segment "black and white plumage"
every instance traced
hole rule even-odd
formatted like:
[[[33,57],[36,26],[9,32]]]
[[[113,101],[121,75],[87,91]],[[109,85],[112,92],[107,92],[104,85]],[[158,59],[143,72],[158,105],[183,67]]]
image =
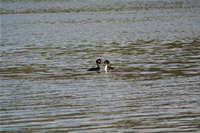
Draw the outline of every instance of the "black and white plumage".
[[[100,65],[101,63],[101,59],[97,59],[96,62],[97,67],[95,68],[90,68],[86,71],[99,71],[100,69],[99,63]]]
[[[110,66],[109,67],[109,62],[110,61],[106,60],[105,59],[104,64],[106,64],[105,69],[106,73],[108,70],[113,70],[114,68]]]

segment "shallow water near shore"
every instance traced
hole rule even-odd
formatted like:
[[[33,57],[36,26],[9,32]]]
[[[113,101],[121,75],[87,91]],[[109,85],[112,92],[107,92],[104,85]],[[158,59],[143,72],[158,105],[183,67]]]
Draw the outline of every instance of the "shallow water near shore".
[[[136,1],[126,0],[122,2],[118,0],[111,1],[97,0],[91,1],[55,1],[51,0],[47,1],[31,1],[21,0],[16,2],[2,1],[1,14],[1,57],[0,64],[1,82],[0,105],[1,122],[0,131],[5,132],[102,132],[200,132],[200,126],[200,29],[199,25],[200,21],[200,2],[197,0],[188,1],[184,0],[165,1],[149,0]],[[101,70],[98,72],[85,71],[91,67],[95,67],[95,60],[99,58],[110,60],[110,65],[116,69],[105,73],[104,68],[106,64],[100,63]]]

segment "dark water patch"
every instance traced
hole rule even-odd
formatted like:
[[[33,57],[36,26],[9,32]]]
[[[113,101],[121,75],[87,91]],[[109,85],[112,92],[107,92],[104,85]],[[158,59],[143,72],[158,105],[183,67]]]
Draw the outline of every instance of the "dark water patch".
[[[93,73],[87,73],[86,70],[90,67],[95,66],[95,61],[87,60],[86,56],[84,60],[84,57],[89,51],[91,55],[99,54],[103,52],[113,54],[113,60],[110,62],[112,66],[115,66],[115,70],[112,72],[117,73],[112,76],[119,76],[123,78],[130,79],[155,79],[167,77],[192,76],[197,76],[200,74],[200,70],[199,66],[200,58],[199,53],[200,47],[198,46],[199,42],[188,44],[176,43],[172,43],[160,45],[150,42],[138,44],[140,43],[131,43],[126,45],[112,42],[111,44],[106,44],[102,46],[86,46],[84,45],[79,48],[69,49],[64,50],[60,47],[56,47],[41,49],[36,49],[38,54],[43,56],[47,56],[44,63],[39,62],[32,64],[26,64],[25,60],[29,59],[23,56],[28,56],[26,55],[34,49],[26,48],[25,53],[22,51],[19,53],[15,51],[11,50],[10,53],[3,53],[6,54],[12,54],[21,56],[22,60],[19,60],[17,64],[9,67],[5,65],[1,69],[1,74],[7,76],[23,76],[29,76],[45,77],[54,78],[58,77],[63,78],[83,78]],[[65,60],[68,62],[72,62],[67,65],[60,64],[53,64],[50,62],[57,62],[65,59],[66,53],[71,54],[73,57],[69,60]],[[56,53],[54,52],[53,56],[48,54],[45,49],[57,51]],[[80,60],[78,55],[76,58],[73,53],[83,56]],[[101,64],[102,71],[100,72],[104,73],[104,66],[105,65]],[[77,63],[72,63],[74,59]],[[105,56],[104,59],[109,58]],[[22,63],[20,65],[19,61]]]
[[[193,8],[199,8],[199,2],[198,0],[188,1],[179,1],[181,0],[175,1],[131,1],[127,0],[122,2],[117,0],[113,1],[106,2],[104,1],[86,1],[88,0],[82,1],[53,1],[42,1],[44,0],[38,1],[24,1],[19,0],[21,1],[2,1],[2,5],[4,5],[1,9],[1,14],[21,14],[42,13],[65,13],[78,12],[76,13],[83,12],[102,12],[107,11],[105,12],[112,11],[116,11],[114,12],[121,11],[131,11],[135,10],[135,11],[139,10],[166,9],[173,9],[180,8],[184,9]],[[13,5],[15,5],[17,9],[17,10],[13,8]],[[55,3],[53,4],[48,4],[50,3]],[[23,5],[28,5],[24,7]]]

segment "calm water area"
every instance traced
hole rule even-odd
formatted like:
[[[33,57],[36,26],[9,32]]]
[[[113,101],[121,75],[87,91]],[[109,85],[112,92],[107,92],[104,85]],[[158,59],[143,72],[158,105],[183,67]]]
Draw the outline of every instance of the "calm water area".
[[[125,133],[158,133],[189,132],[200,133],[200,0],[101,0],[2,0],[0,10],[1,24],[0,85],[0,132],[5,133],[9,132],[26,133],[55,133],[59,132],[80,133],[108,133],[112,132]],[[92,71],[87,71],[88,68],[95,67],[95,62],[98,58],[110,60],[110,65],[116,69],[106,72],[104,71],[105,63],[100,63],[100,72]]]

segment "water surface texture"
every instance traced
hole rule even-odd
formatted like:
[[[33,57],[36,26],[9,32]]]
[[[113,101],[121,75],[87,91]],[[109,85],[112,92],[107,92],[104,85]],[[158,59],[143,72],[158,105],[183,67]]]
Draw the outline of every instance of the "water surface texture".
[[[3,132],[78,132],[82,133],[123,132],[149,133],[174,132],[200,132],[200,18],[200,0],[194,0],[112,0],[108,1],[104,0],[70,0],[66,1],[62,0],[57,1],[51,0],[20,0],[16,1],[8,0],[2,0],[0,12],[1,14],[1,49],[0,72],[1,76],[0,93],[0,118],[1,122],[0,131]],[[115,70],[105,73],[103,62],[100,66],[101,70],[98,72],[85,71],[89,68],[95,66],[95,60],[99,58],[103,60],[108,59]]]

